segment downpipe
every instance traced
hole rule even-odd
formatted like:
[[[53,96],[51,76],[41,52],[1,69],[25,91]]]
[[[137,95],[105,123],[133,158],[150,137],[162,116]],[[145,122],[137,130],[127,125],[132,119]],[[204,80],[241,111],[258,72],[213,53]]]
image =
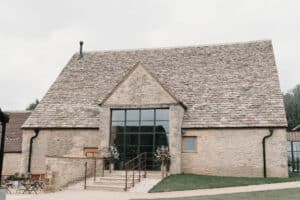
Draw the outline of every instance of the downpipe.
[[[34,128],[35,135],[30,138],[30,142],[29,153],[28,165],[27,172],[29,173],[31,172],[31,168],[32,152],[33,140],[38,137],[40,129],[36,128],[35,130]]]
[[[269,131],[269,135],[267,135],[263,138],[262,142],[263,152],[263,172],[264,178],[267,178],[267,171],[266,156],[266,139],[270,138],[270,136],[271,138],[274,132],[274,129],[270,128]]]

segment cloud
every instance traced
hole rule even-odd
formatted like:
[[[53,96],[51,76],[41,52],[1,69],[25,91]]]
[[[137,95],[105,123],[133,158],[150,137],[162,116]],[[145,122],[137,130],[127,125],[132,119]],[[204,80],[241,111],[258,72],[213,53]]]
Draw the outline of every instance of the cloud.
[[[0,106],[7,110],[19,110],[23,109],[36,98],[42,98],[48,89],[73,53],[78,51],[80,39],[84,41],[84,50],[123,49],[191,45],[243,41],[272,38],[279,72],[282,90],[286,91],[300,82],[299,76],[300,72],[298,54],[300,50],[299,44],[300,6],[299,1],[270,1],[256,0],[248,1],[234,0],[220,1],[214,0],[200,1],[172,0],[158,1],[136,0],[118,1],[114,0],[108,1],[88,0],[84,1],[68,0],[58,0],[46,1],[30,0],[24,1],[9,0],[0,2],[0,56],[1,60],[0,75],[1,94],[0,99]]]

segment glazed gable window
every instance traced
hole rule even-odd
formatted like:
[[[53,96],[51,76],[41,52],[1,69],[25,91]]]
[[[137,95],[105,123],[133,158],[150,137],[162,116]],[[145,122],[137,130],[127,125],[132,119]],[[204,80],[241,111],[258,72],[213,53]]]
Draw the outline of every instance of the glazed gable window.
[[[187,136],[183,137],[183,152],[196,152],[196,137],[194,136]]]
[[[153,165],[157,164],[153,156],[157,148],[163,146],[169,146],[169,108],[133,108],[131,109],[112,109],[111,114],[110,145],[114,145],[118,150],[120,157],[119,161],[120,165],[116,164],[116,169],[123,169],[124,163],[142,153],[147,152],[149,157],[147,165],[148,169],[154,169]]]

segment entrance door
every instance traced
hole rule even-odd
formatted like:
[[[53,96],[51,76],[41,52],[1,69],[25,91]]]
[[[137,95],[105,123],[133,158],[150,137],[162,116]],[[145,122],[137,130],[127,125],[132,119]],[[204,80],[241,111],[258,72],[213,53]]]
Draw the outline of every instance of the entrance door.
[[[110,145],[116,146],[120,154],[120,158],[114,167],[117,169],[124,169],[124,164],[131,159],[143,152],[147,152],[149,162],[147,164],[148,168],[154,170],[159,168],[159,164],[155,161],[154,154],[157,148],[161,146],[168,146],[169,122],[169,110],[165,108],[163,109],[116,109],[112,110],[111,126],[111,130]]]

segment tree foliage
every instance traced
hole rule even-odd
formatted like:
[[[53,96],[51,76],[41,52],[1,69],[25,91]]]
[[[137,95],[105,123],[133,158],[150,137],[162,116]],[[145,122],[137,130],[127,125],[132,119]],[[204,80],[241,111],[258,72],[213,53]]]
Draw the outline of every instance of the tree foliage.
[[[28,111],[33,111],[39,103],[39,100],[37,99],[36,98],[35,102],[31,103],[26,109]]]
[[[284,101],[287,118],[288,124],[288,130],[291,130],[296,126],[300,124],[300,84],[299,84],[296,86],[291,90],[285,94],[284,95]]]

